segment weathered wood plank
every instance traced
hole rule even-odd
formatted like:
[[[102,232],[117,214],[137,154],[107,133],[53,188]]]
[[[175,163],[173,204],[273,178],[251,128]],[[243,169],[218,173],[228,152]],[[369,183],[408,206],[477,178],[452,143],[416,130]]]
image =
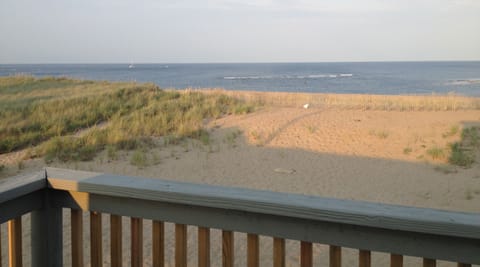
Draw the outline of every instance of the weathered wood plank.
[[[260,260],[259,253],[259,236],[255,234],[247,234],[247,266],[250,267],[259,267],[259,258]]]
[[[312,243],[303,241],[301,241],[300,246],[300,266],[303,267],[312,267],[313,265],[313,254]]]
[[[164,267],[165,263],[165,243],[164,222],[160,221],[153,221],[152,224],[152,247],[153,267]]]
[[[143,265],[143,220],[140,218],[133,218],[132,216],[131,221],[131,266],[134,267],[142,267]]]
[[[273,237],[273,266],[276,267],[285,267],[285,240],[282,238]]]
[[[343,200],[256,190],[184,183],[142,178],[82,172],[50,168],[47,168],[49,186],[55,189],[86,192],[111,196],[126,197],[148,200],[234,210],[252,212],[298,218],[387,229],[409,231],[430,234],[435,234],[459,237],[480,239],[480,214],[465,213],[373,203],[358,201]]]
[[[117,214],[148,219],[195,225],[219,229],[225,229],[295,240],[303,240],[316,243],[329,244],[335,244],[345,247],[357,248],[366,250],[431,258],[456,262],[480,263],[478,252],[480,248],[480,242],[476,239],[457,238],[452,236],[430,235],[418,233],[342,224],[271,215],[205,207],[135,199],[74,192],[54,191],[54,204],[60,207],[80,208],[86,210],[97,210],[101,212]]]
[[[367,250],[360,250],[359,253],[359,267],[371,267],[371,252]]]
[[[225,267],[233,267],[234,265],[234,232],[232,231],[223,230],[222,233],[222,266]]]
[[[83,212],[80,210],[71,209],[71,247],[72,267],[84,267],[83,254]]]
[[[198,227],[198,266],[201,267],[210,267],[210,228],[202,227]]]
[[[102,244],[102,217],[101,213],[97,212],[90,212],[90,247],[91,267],[103,267]]]
[[[339,246],[330,245],[329,248],[329,266],[332,267],[341,267],[341,247]]]
[[[0,203],[8,201],[33,192],[43,189],[47,187],[47,183],[45,171],[37,172],[19,175],[7,178],[8,179],[0,179]]]
[[[183,224],[175,224],[175,267],[187,267],[187,225]]]
[[[395,254],[391,254],[390,259],[390,266],[393,267],[403,267],[403,256],[401,255]]]
[[[22,267],[22,221],[21,216],[17,218],[13,219],[8,222],[8,233],[9,263],[9,267]]]
[[[436,261],[437,260],[433,259],[424,258],[423,261],[423,267],[436,267]]]
[[[122,250],[123,246],[122,241],[122,216],[118,215],[111,214],[110,217],[110,238],[111,242],[110,249],[111,262],[111,266],[117,266],[121,267],[123,264],[123,255]]]

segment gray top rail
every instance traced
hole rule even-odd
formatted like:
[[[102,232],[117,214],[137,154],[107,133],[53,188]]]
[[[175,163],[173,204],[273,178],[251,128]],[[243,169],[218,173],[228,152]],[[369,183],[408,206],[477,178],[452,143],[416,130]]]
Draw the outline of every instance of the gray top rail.
[[[22,175],[19,175],[0,180],[0,204],[17,198],[47,187],[46,175],[46,171],[40,171],[38,172],[30,173]]]
[[[480,214],[458,212],[356,201],[335,199],[311,196],[217,186],[175,182],[162,180],[103,174],[99,173],[74,171],[61,169],[47,168],[49,186],[54,189],[83,192],[104,195],[183,204],[206,207],[250,212],[321,221],[386,229],[469,238],[480,239]]]
[[[41,172],[31,173],[23,175],[19,175],[5,179],[0,179],[0,223],[3,223],[9,220],[30,212],[42,208],[44,204],[43,199],[43,191],[47,188],[47,184],[45,171],[39,171]]]

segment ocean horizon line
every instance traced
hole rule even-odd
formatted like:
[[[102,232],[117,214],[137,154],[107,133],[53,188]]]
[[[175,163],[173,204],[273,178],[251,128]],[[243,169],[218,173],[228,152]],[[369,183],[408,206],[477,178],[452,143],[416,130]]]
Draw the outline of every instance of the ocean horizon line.
[[[480,59],[464,60],[459,60],[454,59],[450,60],[371,60],[333,61],[264,61],[254,61],[224,62],[220,61],[216,62],[147,62],[126,61],[124,62],[39,62],[27,63],[29,62],[15,63],[10,62],[8,63],[0,63],[0,65],[123,65],[123,64],[127,65],[131,64],[138,65],[147,65],[151,64],[154,65],[158,64],[161,65],[168,64],[172,65],[179,64],[177,65],[184,64],[194,65],[209,64],[314,64],[337,63],[419,63],[426,62],[424,63],[461,62],[480,62]]]

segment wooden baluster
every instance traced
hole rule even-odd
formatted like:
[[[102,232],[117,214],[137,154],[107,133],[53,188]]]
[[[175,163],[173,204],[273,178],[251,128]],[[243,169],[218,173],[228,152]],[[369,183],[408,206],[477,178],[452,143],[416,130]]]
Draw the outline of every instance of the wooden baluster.
[[[275,238],[274,236],[273,241],[273,266],[276,267],[285,267],[285,240],[281,238]]]
[[[1,251],[2,253],[2,249],[1,242],[2,244],[1,239],[2,241],[1,236],[1,223],[0,226],[0,267],[2,266],[2,255]]]
[[[71,209],[71,249],[72,267],[84,267],[83,256],[83,212],[80,210]]]
[[[300,258],[300,266],[303,267],[312,267],[313,265],[313,258],[312,243],[303,241],[301,241],[300,248],[301,251],[299,252],[301,253]]]
[[[8,221],[8,229],[9,235],[8,233],[9,256],[9,267],[22,267],[22,224],[21,217],[16,218]]]
[[[329,266],[332,267],[341,267],[341,248],[340,246],[336,246],[330,245],[329,250]]]
[[[247,266],[250,267],[259,267],[259,236],[256,234],[247,234]]]
[[[424,258],[423,261],[423,267],[435,267],[436,265],[436,261],[437,260],[433,259]]]
[[[371,267],[371,252],[367,250],[360,250],[359,253],[359,267]]]
[[[103,266],[102,247],[102,214],[97,212],[92,211],[90,214],[90,241],[91,267],[99,267]]]
[[[111,245],[110,249],[111,261],[111,266],[117,266],[121,267],[123,262],[122,243],[122,216],[112,214],[111,216],[110,214],[110,235]]]
[[[210,229],[205,227],[198,227],[198,266],[201,267],[209,267],[210,265]]]
[[[175,266],[178,267],[187,267],[187,226],[184,224],[175,224],[175,239],[176,237],[175,246]]]
[[[132,217],[131,220],[131,266],[134,267],[142,267],[143,265],[143,223],[142,225],[143,220],[140,218],[136,218]]]
[[[222,266],[225,267],[233,267],[234,265],[234,232],[232,231],[227,231],[223,230],[222,233]]]
[[[164,228],[164,222],[160,221],[153,221],[152,224],[152,247],[153,267],[164,267],[165,262],[164,241],[165,237]]]
[[[390,265],[392,267],[403,267],[403,256],[401,255],[395,254],[391,254]]]

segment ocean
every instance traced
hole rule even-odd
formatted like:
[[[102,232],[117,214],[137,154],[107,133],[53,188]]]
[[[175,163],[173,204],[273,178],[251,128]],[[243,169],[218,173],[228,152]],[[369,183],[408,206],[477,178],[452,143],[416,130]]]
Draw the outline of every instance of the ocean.
[[[229,90],[275,91],[286,92],[352,93],[359,94],[388,94],[392,95],[417,94],[445,94],[452,93],[469,96],[480,96],[480,61],[456,62],[368,62],[314,63],[234,63],[222,64],[218,63],[206,64],[0,64],[0,76],[4,76],[24,74],[40,77],[45,76],[62,76],[82,79],[120,81],[152,82],[163,88],[173,88],[177,89],[192,88],[223,88]]]

